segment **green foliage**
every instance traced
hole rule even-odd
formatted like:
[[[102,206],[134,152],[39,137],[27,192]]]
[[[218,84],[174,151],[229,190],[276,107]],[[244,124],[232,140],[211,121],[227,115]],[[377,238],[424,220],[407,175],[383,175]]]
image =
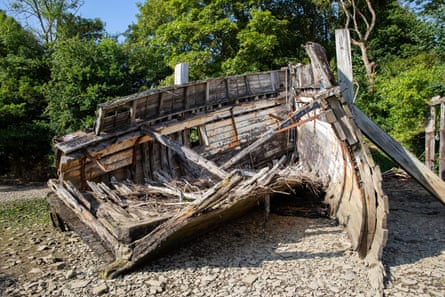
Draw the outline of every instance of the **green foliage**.
[[[239,49],[234,58],[229,58],[222,63],[222,68],[226,74],[233,74],[258,71],[267,70],[274,64],[275,53],[279,45],[279,40],[283,39],[286,34],[286,30],[287,20],[280,20],[273,16],[271,12],[251,9],[250,12],[251,17],[245,28],[238,32],[237,37],[239,44]]]
[[[35,37],[29,32],[23,29],[17,22],[0,11],[0,164],[0,174],[11,173],[25,178],[34,173],[41,173],[42,168],[47,168],[47,155],[50,150],[50,134],[47,125],[41,123],[44,119],[42,114],[46,106],[46,101],[42,89],[49,77],[49,72],[45,62],[44,50]],[[43,174],[42,178],[47,177]]]
[[[41,40],[48,44],[50,44],[56,40],[58,29],[59,31],[59,26],[65,22],[68,16],[68,20],[74,11],[75,12],[82,4],[82,0],[14,0],[10,2],[11,8],[17,13],[25,17],[25,19],[37,24],[38,25],[33,27],[37,35]]]
[[[426,23],[419,20],[418,16],[407,8],[402,7],[396,0],[382,2],[378,8],[378,19],[375,31],[369,44],[369,50],[373,60],[377,60],[380,65],[394,58],[405,58],[425,52],[434,47],[434,33],[431,27]]]
[[[396,59],[385,64],[377,78],[374,85],[375,93],[372,97],[369,97],[367,102],[359,101],[359,106],[365,110],[371,117],[374,120],[395,138],[413,150],[417,150],[414,146],[416,141],[416,137],[424,132],[425,118],[428,100],[437,95],[445,95],[445,64],[430,54],[422,54],[410,58],[402,59]]]
[[[98,104],[110,99],[133,92],[127,64],[127,56],[122,47],[113,39],[103,39],[98,42],[81,40],[77,37],[59,42],[53,48],[51,71],[52,77],[47,88],[48,103],[47,112],[50,119],[51,128],[59,135],[92,126],[95,111]]]
[[[193,80],[229,74],[277,68],[287,64],[290,58],[301,58],[304,54],[301,45],[310,40],[328,45],[332,38],[328,31],[334,28],[335,18],[330,6],[324,2],[318,5],[309,0],[289,1],[263,1],[241,0],[235,1],[219,0],[207,1],[147,0],[141,7],[137,22],[129,34],[128,47],[138,52],[145,51],[147,56],[155,58],[158,64],[150,63],[147,85],[157,85],[159,81],[149,81],[150,77],[156,79],[165,74],[171,73],[176,63],[183,62],[190,64],[190,79]],[[163,84],[172,82],[172,75],[164,80]]]
[[[434,34],[434,46],[431,48],[437,55],[444,56],[445,46],[445,2],[441,0],[406,0],[402,2],[409,4],[409,6],[413,8],[412,10],[430,27]]]
[[[93,19],[86,19],[79,16],[74,15],[70,13],[65,13],[62,19],[58,22],[57,27],[56,35],[58,40],[64,40],[76,37],[80,39],[91,40],[98,40],[105,35],[104,24],[101,20],[97,18]]]

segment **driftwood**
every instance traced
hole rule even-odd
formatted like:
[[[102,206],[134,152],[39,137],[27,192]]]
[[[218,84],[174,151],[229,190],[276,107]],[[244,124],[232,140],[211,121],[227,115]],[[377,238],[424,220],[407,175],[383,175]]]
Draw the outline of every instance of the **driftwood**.
[[[110,277],[114,277],[171,249],[175,248],[226,221],[237,217],[261,204],[264,208],[264,225],[277,193],[298,199],[298,191],[305,188],[318,195],[314,208],[322,211],[343,225],[350,236],[352,248],[369,263],[373,271],[374,288],[381,292],[384,272],[380,261],[387,234],[386,219],[388,208],[387,199],[382,191],[380,170],[372,158],[361,131],[377,142],[382,142],[381,133],[352,105],[343,99],[330,71],[324,52],[319,45],[311,43],[305,46],[311,59],[311,65],[299,65],[274,71],[213,79],[136,94],[99,105],[96,131],[55,144],[59,177],[48,182],[52,192],[48,200],[60,227],[64,224],[86,233],[85,237],[97,239],[90,243],[100,252],[106,251],[112,258],[105,272]],[[438,182],[432,189],[438,196],[445,197]]]

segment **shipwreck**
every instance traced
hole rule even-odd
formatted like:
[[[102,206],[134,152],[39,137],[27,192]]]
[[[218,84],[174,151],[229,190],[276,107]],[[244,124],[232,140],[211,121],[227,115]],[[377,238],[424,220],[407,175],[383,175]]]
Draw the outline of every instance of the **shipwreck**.
[[[295,197],[295,192],[310,189],[328,216],[337,220],[348,231],[353,249],[370,264],[376,287],[382,286],[384,270],[380,260],[387,236],[386,221],[388,210],[387,198],[382,191],[380,170],[373,160],[361,129],[373,126],[362,116],[356,121],[358,109],[344,99],[331,71],[323,49],[317,43],[308,43],[305,47],[311,61],[308,65],[289,65],[279,70],[209,79],[142,92],[98,105],[96,124],[93,131],[60,137],[54,145],[58,177],[48,181],[51,192],[48,196],[53,223],[62,230],[68,228],[77,232],[109,264],[104,271],[108,277],[115,277],[174,248],[224,222],[241,215],[258,204],[264,206],[266,215],[277,194]],[[387,140],[377,141],[385,146]]]

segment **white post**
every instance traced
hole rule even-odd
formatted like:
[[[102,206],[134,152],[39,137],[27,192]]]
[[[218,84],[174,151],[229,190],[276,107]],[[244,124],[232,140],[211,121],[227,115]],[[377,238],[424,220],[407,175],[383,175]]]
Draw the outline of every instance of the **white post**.
[[[348,29],[335,29],[336,45],[337,68],[338,76],[338,83],[340,87],[342,95],[351,105],[354,99],[353,79],[352,64],[351,49],[350,34]]]
[[[188,77],[189,71],[188,64],[184,63],[180,63],[175,66],[175,75],[174,84],[176,85],[180,85],[188,83]]]

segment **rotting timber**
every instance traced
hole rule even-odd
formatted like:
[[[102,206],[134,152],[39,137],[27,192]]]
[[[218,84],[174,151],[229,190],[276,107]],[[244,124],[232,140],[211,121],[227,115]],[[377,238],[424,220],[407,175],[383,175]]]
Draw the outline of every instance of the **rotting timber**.
[[[316,43],[307,43],[306,49],[311,60],[309,65],[290,65],[280,70],[217,78],[143,92],[99,105],[94,132],[63,136],[55,144],[58,178],[48,181],[52,192],[48,197],[54,223],[61,228],[68,227],[78,232],[89,245],[110,263],[104,272],[110,277],[114,277],[145,261],[158,257],[162,252],[176,247],[225,221],[241,215],[260,202],[268,209],[276,194],[290,194],[297,188],[305,187],[323,193],[322,203],[328,207],[330,217],[337,219],[349,233],[353,249],[371,265],[373,287],[381,289],[384,270],[380,261],[387,234],[386,226],[387,198],[382,192],[380,170],[373,160],[362,135],[356,125],[349,105],[342,97],[330,70],[323,49]]]

